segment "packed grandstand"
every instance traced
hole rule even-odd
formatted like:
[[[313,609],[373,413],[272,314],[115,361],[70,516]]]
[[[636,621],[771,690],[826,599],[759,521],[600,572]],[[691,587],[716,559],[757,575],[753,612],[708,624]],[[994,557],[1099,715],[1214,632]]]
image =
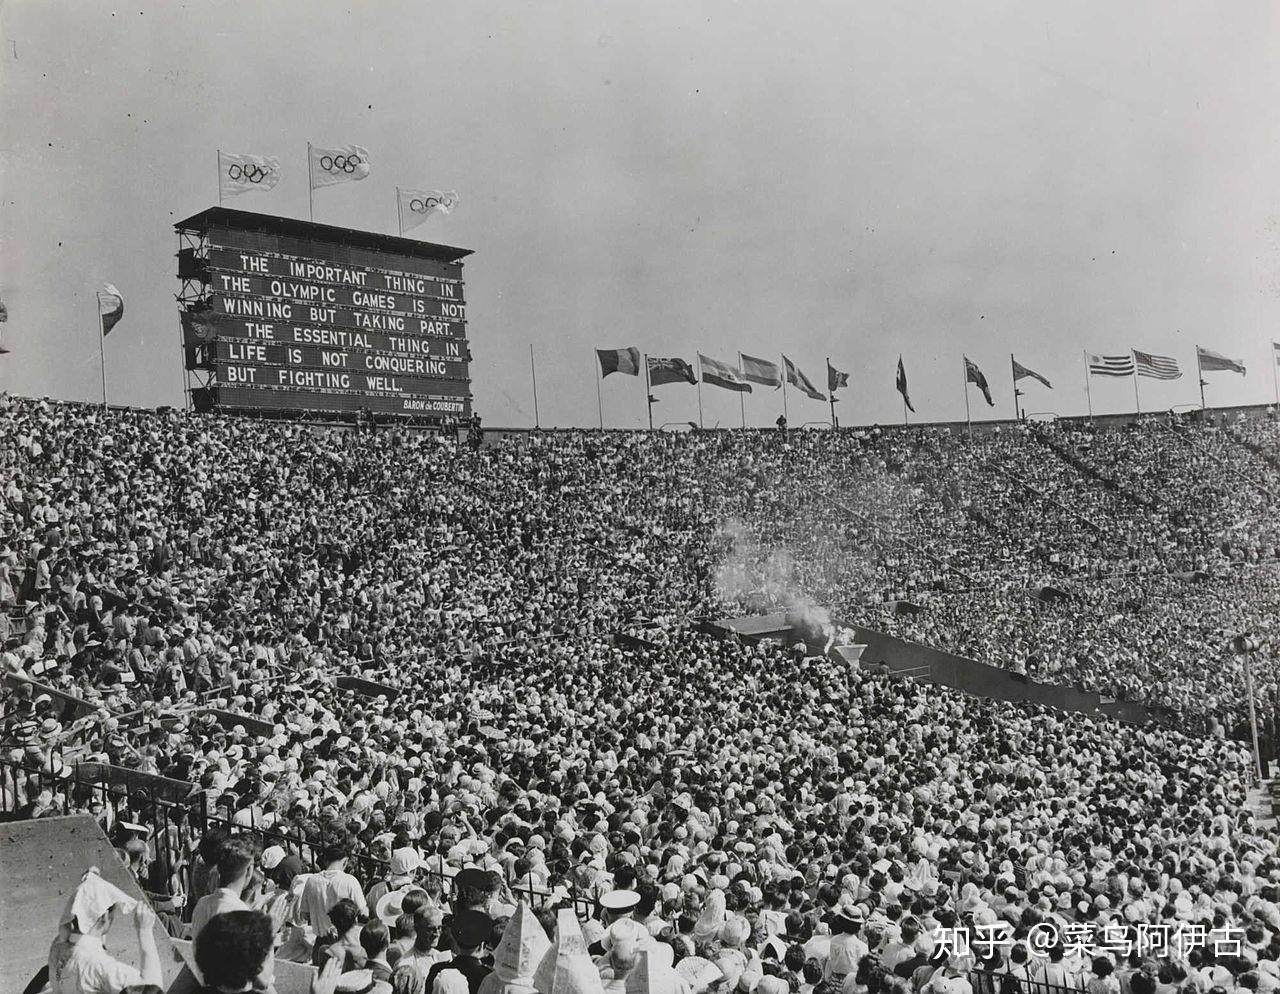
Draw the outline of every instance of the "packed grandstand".
[[[0,623],[5,644],[3,811],[21,818],[88,810],[103,824],[175,935],[188,931],[200,900],[246,866],[240,898],[269,914],[278,954],[353,969],[418,964],[425,984],[450,895],[455,950],[474,927],[463,893],[488,915],[484,941],[503,991],[631,990],[636,957],[647,952],[679,991],[961,994],[1069,989],[1136,994],[1280,989],[1280,853],[1251,808],[1243,661],[1228,642],[1245,631],[1259,639],[1253,672],[1263,753],[1272,752],[1280,681],[1272,622],[1280,597],[1280,421],[1155,418],[1104,431],[1081,421],[1008,425],[985,431],[900,427],[809,431],[527,432],[480,444],[429,431],[351,430],[7,398],[0,399]],[[710,635],[705,618],[790,609],[833,635],[869,628],[1052,683],[1172,709],[1178,721],[1143,725],[992,700],[847,662],[836,653]],[[533,970],[518,951],[567,949],[575,927],[599,960],[598,977]],[[1009,941],[967,951],[942,949],[941,935],[1004,927]],[[106,787],[76,774],[87,766],[136,771]],[[1051,926],[1060,937],[1028,956],[1028,940]],[[1108,946],[1070,941],[1106,933]]]

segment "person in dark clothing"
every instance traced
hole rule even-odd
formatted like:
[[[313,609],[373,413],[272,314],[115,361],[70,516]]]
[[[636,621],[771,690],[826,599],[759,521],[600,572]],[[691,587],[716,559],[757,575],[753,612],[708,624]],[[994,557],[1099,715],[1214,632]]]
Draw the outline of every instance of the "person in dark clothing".
[[[425,979],[426,994],[433,994],[437,978],[444,972],[452,970],[462,974],[468,985],[470,994],[478,994],[481,982],[492,971],[482,960],[485,945],[493,931],[493,920],[482,911],[468,909],[456,912],[449,926],[448,934],[454,954],[452,958],[432,966]]]

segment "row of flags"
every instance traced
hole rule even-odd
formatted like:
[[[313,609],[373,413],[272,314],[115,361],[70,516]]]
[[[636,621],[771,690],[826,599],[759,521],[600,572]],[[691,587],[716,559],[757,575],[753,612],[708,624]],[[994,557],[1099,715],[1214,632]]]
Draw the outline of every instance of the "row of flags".
[[[849,374],[836,369],[827,361],[827,394],[823,393],[791,359],[783,354],[781,364],[739,352],[737,365],[697,353],[700,376],[689,362],[679,357],[645,357],[650,384],[654,386],[679,382],[691,384],[704,383],[739,393],[752,393],[752,383],[778,388],[785,382],[815,400],[835,403],[834,391],[849,384]],[[1092,376],[1113,377],[1140,376],[1163,380],[1175,380],[1183,375],[1176,358],[1131,349],[1127,355],[1109,355],[1085,354],[1088,374]],[[602,378],[616,372],[637,377],[644,367],[638,347],[619,349],[597,349]],[[1196,346],[1197,368],[1203,373],[1217,371],[1245,373],[1244,363],[1208,349]],[[976,386],[990,407],[995,407],[988,379],[975,361],[963,355],[965,387]],[[1016,398],[1024,393],[1018,386],[1022,380],[1034,380],[1050,390],[1054,387],[1048,378],[1020,362],[1011,354],[1011,374]],[[896,368],[895,388],[902,397],[905,409],[915,414],[909,391],[905,362],[900,354]],[[1273,343],[1275,362],[1280,365],[1280,343]]]
[[[248,153],[229,153],[218,150],[219,198],[272,190],[282,177],[280,157]],[[308,178],[310,190],[366,179],[371,173],[371,158],[367,148],[353,144],[330,147],[308,144]],[[458,194],[453,190],[411,189],[396,187],[397,210],[401,233],[423,223],[434,214],[450,214],[459,203]]]
[[[698,373],[685,358],[644,356],[647,365],[643,367],[639,350],[635,346],[618,349],[596,349],[602,378],[614,373],[635,376],[645,367],[651,387],[681,382],[693,385],[703,383],[738,393],[753,393],[752,383],[777,389],[788,383],[813,399],[825,402],[836,402],[836,398],[823,393],[801,369],[785,355],[781,355],[782,363],[740,353],[737,365],[698,353]],[[850,375],[837,369],[827,362],[827,389],[830,394],[848,385]]]
[[[1136,375],[1161,380],[1174,380],[1182,377],[1182,370],[1174,357],[1157,355],[1134,349],[1127,354],[1113,355],[1100,355],[1085,353],[1089,375],[1108,377],[1128,377]],[[1243,362],[1196,345],[1197,368],[1200,372],[1227,371],[1245,375],[1246,368]],[[1272,343],[1279,362],[1280,360],[1280,343]]]

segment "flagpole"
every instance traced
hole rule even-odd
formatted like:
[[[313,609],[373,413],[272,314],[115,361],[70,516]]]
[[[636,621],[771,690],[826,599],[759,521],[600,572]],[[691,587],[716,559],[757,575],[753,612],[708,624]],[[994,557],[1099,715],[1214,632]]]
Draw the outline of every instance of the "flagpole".
[[[972,433],[972,424],[971,420],[968,387],[969,382],[967,357],[963,357],[964,360],[962,368],[964,396],[965,398],[966,420],[968,433],[971,439]]]
[[[94,301],[98,311],[98,317],[97,334],[100,356],[102,399],[102,405],[105,409],[107,405],[107,389],[105,369],[105,354],[103,325],[100,302],[97,294],[95,292]]]
[[[743,429],[745,430],[745,400],[743,391],[739,391],[741,423]],[[740,376],[745,382],[745,378],[743,370],[742,353],[738,351],[739,359],[739,372]]]
[[[1138,376],[1136,366],[1136,353],[1131,348],[1131,358],[1133,362],[1133,369],[1132,374],[1134,382],[1136,413],[1139,417],[1141,413],[1139,394]]]
[[[534,357],[534,348],[532,343],[530,343],[530,351],[531,373],[533,392],[533,400],[535,415],[535,429],[540,428],[540,424],[536,378],[536,367]]]
[[[1091,422],[1093,421],[1093,414],[1091,400],[1090,375],[1088,360],[1088,354],[1086,350],[1082,350],[1082,356],[1084,361],[1086,390],[1089,417]]]
[[[597,389],[599,424],[600,431],[603,431],[603,420],[602,393],[601,386],[603,375],[602,370],[599,365],[599,356],[596,354]]]
[[[786,373],[785,357],[783,357],[784,361],[780,368],[781,374],[784,408],[783,415],[784,421],[789,422],[787,406]]]
[[[400,195],[401,191],[397,185],[396,190],[396,209],[398,224],[398,230],[400,237],[403,237],[403,222],[401,214],[400,203],[401,199]],[[532,343],[531,345],[531,354],[532,352]]]
[[[829,389],[829,398],[832,422],[832,428],[838,427],[834,406],[835,400],[833,389]],[[828,373],[828,386],[830,388],[832,381],[830,360],[827,356],[826,362]]]
[[[1277,405],[1280,405],[1280,377],[1277,376],[1277,367],[1280,366],[1280,350],[1277,350],[1275,343],[1272,343],[1271,366],[1273,373],[1273,385]]]
[[[702,391],[701,389],[703,376],[701,368],[701,354],[699,354],[700,362],[700,373],[697,386],[699,413],[699,429],[704,428],[703,419],[703,414]]]
[[[218,199],[219,208],[221,207],[223,198],[222,193],[222,188],[221,177],[222,173],[221,168],[221,154],[219,148],[216,153],[217,159],[216,158],[217,165],[216,169],[217,173]]]
[[[1197,369],[1202,411],[1206,410],[1205,395],[1204,391],[1205,383],[1203,376],[1200,347],[1196,345],[1195,349],[1197,361]]]
[[[1015,421],[1021,421],[1021,413],[1019,409],[1019,391],[1017,387],[1017,381],[1014,354],[1010,353],[1011,365],[1011,374],[1013,389],[1013,394],[1015,405]]]
[[[646,400],[649,430],[653,430],[652,404],[653,402],[651,390],[648,353],[644,354],[645,378]]]
[[[309,200],[309,216],[311,221],[314,222],[314,190],[312,172],[312,143],[308,141],[307,146],[308,174]]]

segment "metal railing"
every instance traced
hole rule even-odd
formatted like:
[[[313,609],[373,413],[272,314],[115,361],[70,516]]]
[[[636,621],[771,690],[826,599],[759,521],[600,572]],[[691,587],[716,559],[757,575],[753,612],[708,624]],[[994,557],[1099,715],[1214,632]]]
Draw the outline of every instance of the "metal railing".
[[[246,826],[209,809],[208,795],[194,784],[185,800],[175,801],[170,791],[150,788],[145,784],[103,781],[101,764],[79,764],[59,767],[48,761],[39,764],[15,762],[10,757],[0,758],[0,822],[24,818],[85,813],[94,814],[101,824],[135,823],[148,827],[148,865],[159,865],[163,874],[179,873],[182,894],[193,894],[193,859],[200,837],[217,826],[232,834],[253,836],[264,846],[276,845],[296,856],[309,868],[317,865],[319,844],[299,834],[255,825]],[[348,856],[347,869],[366,891],[391,875],[389,862],[371,854],[356,852]],[[553,892],[513,886],[514,881],[503,880],[510,893],[538,910],[548,905]],[[580,893],[574,886],[564,886],[576,912],[587,918],[599,912],[596,899]],[[453,895],[453,876],[425,867],[418,874],[434,880],[446,900]],[[152,896],[170,897],[159,880]],[[188,918],[195,902],[189,900],[186,909]],[[139,880],[145,891],[151,881]]]

